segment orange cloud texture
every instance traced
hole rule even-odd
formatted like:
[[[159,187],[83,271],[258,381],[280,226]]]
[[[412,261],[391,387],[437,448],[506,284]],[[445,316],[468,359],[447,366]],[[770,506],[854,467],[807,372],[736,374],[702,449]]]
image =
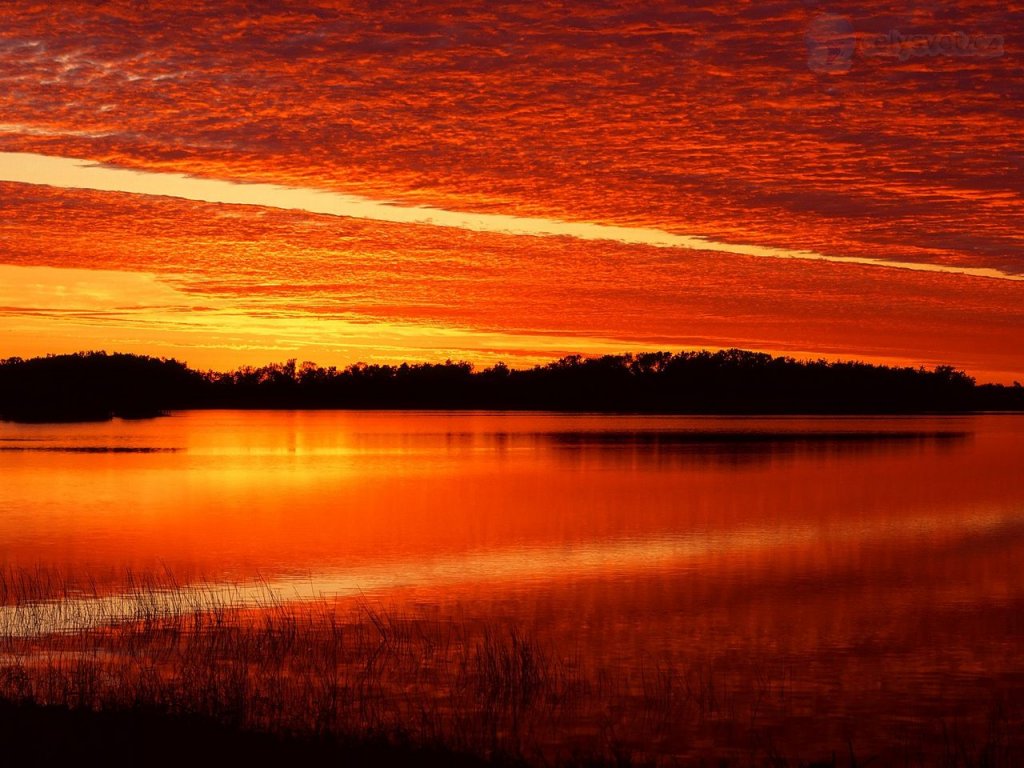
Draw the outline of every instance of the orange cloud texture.
[[[724,243],[1023,276],[1024,267],[1021,37],[1024,9],[1020,4],[934,2],[866,11],[852,4],[780,3],[738,4],[413,2],[165,3],[129,2],[4,3],[0,20],[0,151],[80,158],[126,168],[310,188],[471,214],[502,214],[657,230]],[[962,366],[981,379],[1024,378],[1024,285],[1008,279],[597,241],[447,228],[26,183],[0,183],[0,356],[96,347],[173,355],[197,365],[221,367],[298,356],[326,363],[455,357],[525,363],[559,354],[659,347],[745,346],[769,351]],[[880,53],[878,40],[892,31],[999,36],[1001,46]],[[820,55],[820,30],[832,24],[853,34],[853,45]]]

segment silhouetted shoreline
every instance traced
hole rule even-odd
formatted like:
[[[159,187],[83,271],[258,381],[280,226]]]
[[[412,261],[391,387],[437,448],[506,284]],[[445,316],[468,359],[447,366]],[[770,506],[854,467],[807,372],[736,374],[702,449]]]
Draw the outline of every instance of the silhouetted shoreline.
[[[1024,387],[978,383],[954,367],[900,368],[845,361],[803,361],[734,349],[715,352],[659,352],[596,357],[570,356],[531,369],[513,370],[502,364],[477,371],[467,362],[379,365],[356,364],[342,369],[292,361],[255,368],[247,366],[228,373],[195,371],[179,361],[135,355],[94,352],[0,361],[0,419],[24,422],[72,422],[155,417],[172,410],[209,409],[413,409],[436,410],[530,410],[575,412],[705,414],[892,414],[1024,411]]]

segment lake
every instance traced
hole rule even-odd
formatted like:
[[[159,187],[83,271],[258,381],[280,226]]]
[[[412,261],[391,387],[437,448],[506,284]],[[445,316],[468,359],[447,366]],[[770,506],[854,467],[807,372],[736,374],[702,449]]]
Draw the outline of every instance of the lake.
[[[0,425],[0,559],[9,574],[45,573],[91,584],[90,600],[118,594],[129,580],[172,575],[179,589],[230,587],[242,607],[268,592],[284,603],[324,600],[449,621],[515,626],[556,659],[570,659],[586,687],[587,712],[570,736],[576,742],[615,737],[639,755],[649,722],[635,716],[656,680],[662,712],[672,712],[672,681],[684,690],[691,720],[659,725],[656,754],[787,754],[809,760],[836,750],[912,763],[931,749],[987,748],[1007,740],[1021,713],[1024,671],[1024,416],[722,418],[505,413],[196,411],[153,420],[66,425]]]

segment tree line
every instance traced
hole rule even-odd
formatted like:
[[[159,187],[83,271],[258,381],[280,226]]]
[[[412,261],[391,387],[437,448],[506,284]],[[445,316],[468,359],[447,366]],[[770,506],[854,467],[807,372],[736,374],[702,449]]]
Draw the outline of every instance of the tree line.
[[[526,369],[512,369],[502,363],[478,370],[466,362],[372,365],[360,363],[341,368],[289,361],[258,367],[242,367],[230,372],[197,371],[174,359],[96,352],[0,360],[0,418],[22,421],[67,421],[147,417],[171,410],[205,408],[348,408],[475,409],[674,413],[895,413],[1024,410],[1024,387],[981,384],[951,365],[932,368],[894,367],[851,361],[801,360],[736,349],[713,352],[655,352],[587,357],[575,355]]]

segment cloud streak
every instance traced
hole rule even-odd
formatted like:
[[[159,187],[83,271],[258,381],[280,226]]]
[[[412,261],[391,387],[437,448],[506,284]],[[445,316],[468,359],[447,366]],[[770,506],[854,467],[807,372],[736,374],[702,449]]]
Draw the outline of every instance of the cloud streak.
[[[140,171],[98,164],[87,160],[22,153],[0,152],[0,181],[74,189],[170,197],[194,201],[231,205],[246,205],[392,223],[436,226],[480,232],[539,237],[568,237],[581,240],[614,241],[622,244],[684,249],[765,258],[829,262],[1020,281],[1024,281],[1024,276],[1009,274],[996,269],[898,261],[861,257],[828,255],[810,251],[720,242],[697,236],[683,235],[647,227],[630,227],[542,218],[456,211],[424,206],[402,206],[361,196],[263,183],[244,183],[195,177],[178,173]]]
[[[888,32],[949,34],[961,29],[1006,36],[1006,54],[996,58],[940,56],[901,61],[856,53],[844,75],[823,73],[810,62],[807,41],[822,11],[812,3],[772,0],[740,6],[719,0],[683,4],[580,0],[548,6],[469,0],[413,0],[400,4],[344,0],[269,0],[257,10],[242,0],[202,3],[68,0],[55,9],[39,3],[6,3],[0,11],[0,150],[94,159],[114,166],[336,191],[436,208],[652,228],[714,241],[898,262],[924,262],[1024,274],[1022,170],[1019,59],[1012,44],[1024,31],[1024,13],[993,0],[920,4],[904,10],[837,0],[828,9],[866,40]]]

